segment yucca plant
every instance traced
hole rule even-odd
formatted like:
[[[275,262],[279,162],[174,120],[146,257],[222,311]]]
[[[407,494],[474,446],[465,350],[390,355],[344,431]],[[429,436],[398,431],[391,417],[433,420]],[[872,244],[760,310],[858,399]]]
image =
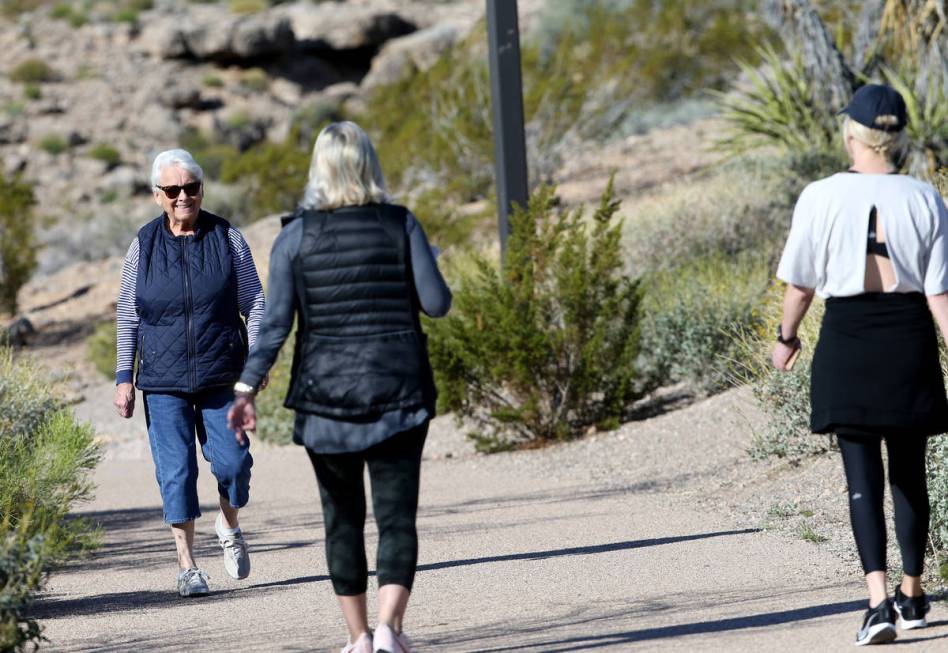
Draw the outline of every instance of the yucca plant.
[[[944,75],[929,70],[921,81],[917,75],[912,75],[911,69],[894,70],[883,66],[882,71],[886,82],[901,93],[906,103],[909,120],[907,130],[911,146],[905,166],[912,175],[929,178],[948,157],[948,95]],[[917,82],[912,83],[913,76]],[[917,91],[921,85],[922,92]]]
[[[814,84],[798,53],[791,53],[789,57],[782,57],[772,45],[764,44],[757,49],[762,64],[755,66],[743,60],[739,63],[748,85],[728,92],[712,92],[720,101],[722,117],[730,127],[717,142],[716,147],[728,154],[739,155],[764,145],[776,144],[791,152],[803,152],[817,150],[831,151],[838,148],[838,122],[829,107],[821,106],[815,102]]]

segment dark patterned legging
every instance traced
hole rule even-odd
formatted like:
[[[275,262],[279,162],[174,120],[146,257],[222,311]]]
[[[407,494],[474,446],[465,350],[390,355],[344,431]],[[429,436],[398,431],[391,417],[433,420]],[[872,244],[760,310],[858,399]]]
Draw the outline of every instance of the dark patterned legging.
[[[851,432],[837,434],[848,485],[851,523],[864,572],[886,571],[886,528],[883,504],[885,478],[880,443],[885,439],[889,462],[889,478],[895,513],[895,530],[902,557],[904,574],[917,577],[922,574],[929,522],[929,503],[926,478],[925,456],[927,437],[908,434],[884,438],[878,434]]]
[[[411,589],[416,569],[418,548],[416,526],[421,456],[428,429],[428,421],[418,427],[399,433],[364,451],[340,454],[321,454],[308,451],[318,481],[325,525],[326,553],[330,575],[336,595],[355,596],[367,591],[368,575],[364,538],[366,503],[363,475],[364,465],[368,464],[375,518],[379,533],[377,560],[378,585],[396,584]]]

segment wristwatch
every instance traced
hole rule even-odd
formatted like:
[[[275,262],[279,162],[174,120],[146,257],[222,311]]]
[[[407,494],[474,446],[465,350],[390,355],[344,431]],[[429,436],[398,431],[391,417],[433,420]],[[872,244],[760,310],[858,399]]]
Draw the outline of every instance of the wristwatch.
[[[795,336],[791,338],[784,338],[782,331],[782,324],[778,324],[777,329],[777,342],[789,346],[795,346],[799,342],[799,338]]]
[[[248,384],[238,381],[234,386],[233,390],[236,395],[255,396],[255,389]]]

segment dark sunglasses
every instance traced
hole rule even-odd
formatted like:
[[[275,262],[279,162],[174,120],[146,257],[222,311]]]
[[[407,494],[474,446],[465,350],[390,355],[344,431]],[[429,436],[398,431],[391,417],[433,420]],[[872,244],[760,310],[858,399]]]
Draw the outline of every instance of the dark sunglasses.
[[[190,197],[196,196],[200,191],[202,183],[201,181],[195,181],[183,185],[155,186],[159,189],[164,192],[169,199],[176,199],[182,190]]]

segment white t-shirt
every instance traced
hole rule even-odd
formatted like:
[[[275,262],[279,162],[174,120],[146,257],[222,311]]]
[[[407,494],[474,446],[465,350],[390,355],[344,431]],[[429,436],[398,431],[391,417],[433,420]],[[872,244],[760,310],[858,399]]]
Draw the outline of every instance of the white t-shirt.
[[[809,184],[802,192],[795,207],[791,228],[777,272],[778,279],[797,286],[815,289],[821,298],[851,296],[865,293],[864,285],[869,221],[872,208],[876,207],[896,281],[886,292],[922,292],[928,296],[948,292],[948,211],[938,192],[929,184],[905,175],[839,173]]]

